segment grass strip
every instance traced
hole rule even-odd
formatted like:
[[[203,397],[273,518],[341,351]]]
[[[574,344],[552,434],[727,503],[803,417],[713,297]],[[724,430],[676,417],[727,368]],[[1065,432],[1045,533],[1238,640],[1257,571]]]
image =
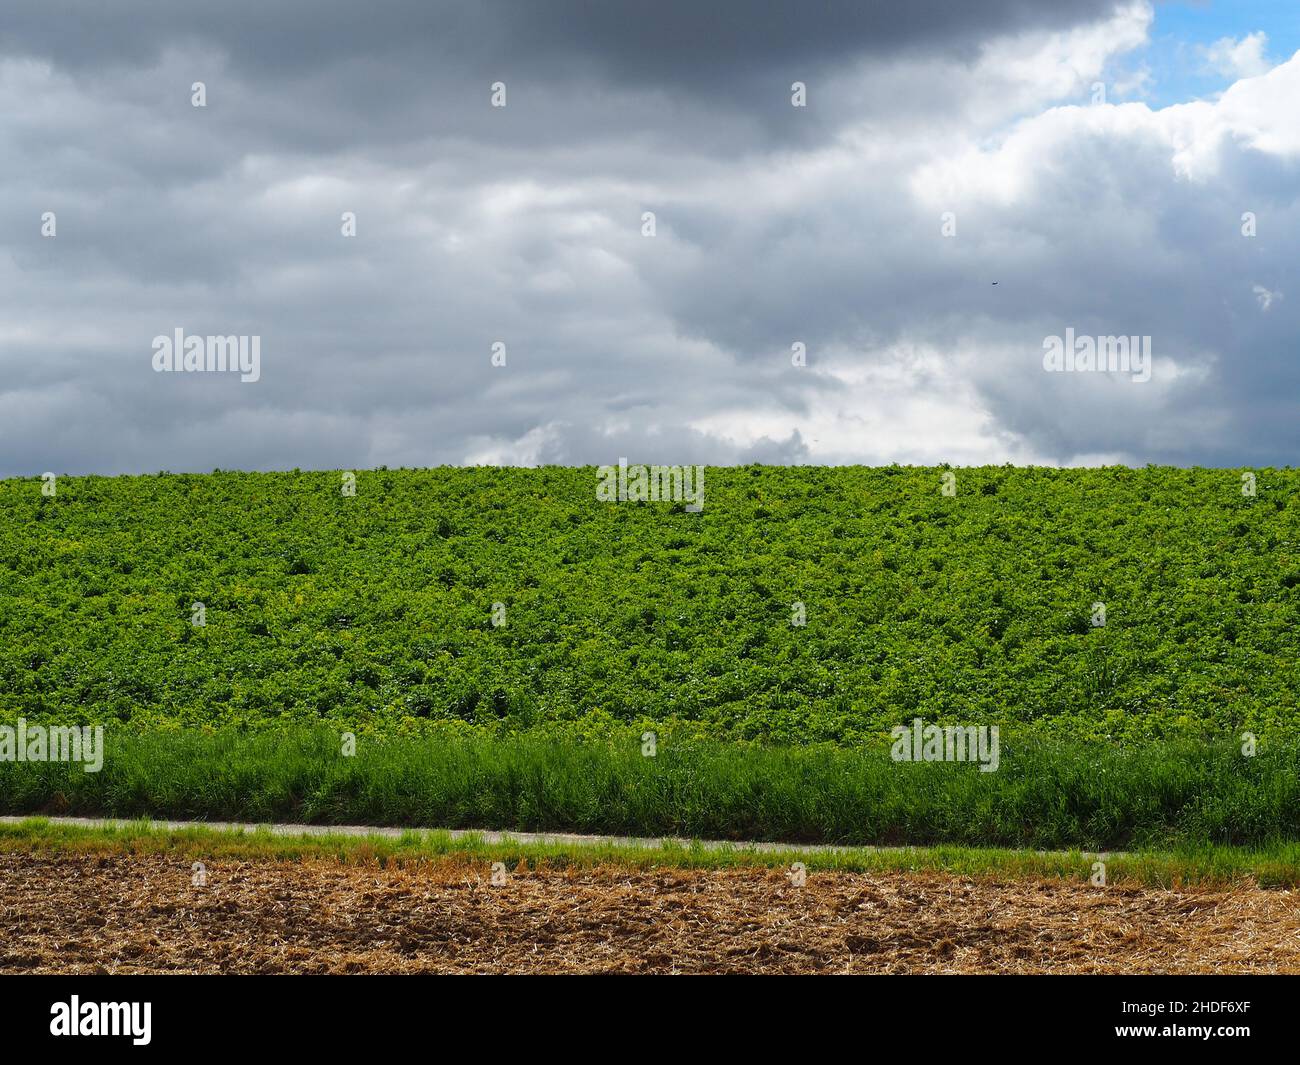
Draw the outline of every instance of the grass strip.
[[[895,763],[886,747],[773,746],[712,740],[662,738],[655,757],[642,756],[639,736],[572,739],[528,733],[503,736],[475,733],[437,737],[359,736],[354,756],[344,757],[337,732],[293,728],[278,732],[107,731],[103,770],[87,774],[79,764],[0,762],[0,813],[435,827],[808,843],[1126,850],[1218,845],[1261,847],[1300,839],[1300,746],[1293,742],[1262,743],[1255,757],[1244,757],[1235,743],[1158,742],[1130,748],[1075,741],[1003,740],[999,770],[986,773],[971,763]]]
[[[1088,882],[1096,875],[1098,856],[1077,851],[1039,851],[949,846],[892,850],[860,849],[774,853],[736,845],[675,845],[667,841],[660,847],[575,843],[490,842],[474,836],[454,838],[445,831],[409,830],[399,837],[338,835],[281,835],[262,830],[169,829],[140,822],[104,827],[69,826],[35,818],[20,823],[0,825],[0,850],[23,853],[118,853],[174,855],[178,861],[289,861],[334,860],[346,863],[373,863],[384,867],[434,861],[452,861],[489,868],[492,862],[504,862],[511,870],[591,869],[610,866],[627,869],[786,869],[801,861],[808,872],[879,873],[939,873],[974,877],[1059,879]],[[1252,884],[1267,888],[1300,887],[1300,844],[1278,844],[1258,849],[1209,846],[1172,851],[1104,856],[1106,884],[1167,888]]]

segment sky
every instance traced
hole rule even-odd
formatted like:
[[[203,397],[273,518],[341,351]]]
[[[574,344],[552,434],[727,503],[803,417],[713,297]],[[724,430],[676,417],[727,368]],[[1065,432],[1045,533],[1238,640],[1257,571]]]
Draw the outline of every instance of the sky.
[[[496,464],[793,463],[1293,466],[1300,441],[1297,254],[1300,220],[1300,6],[1286,0],[1154,4],[1141,0],[915,0],[905,5],[822,0],[623,0],[392,0],[365,5],[324,0],[232,0],[202,7],[158,0],[5,0],[0,38],[0,476]],[[243,337],[257,372],[168,368],[164,343],[184,337]],[[1055,372],[1044,364],[1053,337],[1098,346],[1128,336],[1150,364]]]

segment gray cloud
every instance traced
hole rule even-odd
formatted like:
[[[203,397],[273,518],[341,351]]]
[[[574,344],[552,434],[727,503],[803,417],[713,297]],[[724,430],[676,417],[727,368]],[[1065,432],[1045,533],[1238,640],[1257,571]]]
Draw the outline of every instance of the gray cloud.
[[[210,9],[158,0],[124,0],[107,8],[76,0],[15,0],[7,8],[4,52],[47,60],[92,90],[132,85],[135,102],[165,112],[162,84],[137,77],[179,55],[192,77],[214,83],[211,125],[223,125],[249,148],[341,152],[363,145],[397,148],[443,137],[532,147],[622,136],[632,130],[714,150],[745,151],[766,138],[807,140],[832,133],[847,101],[826,86],[854,64],[886,55],[943,55],[955,62],[969,61],[983,41],[1001,32],[1064,27],[1105,13],[1115,0],[915,0],[905,5],[826,0],[809,5],[770,0],[702,4],[692,0],[548,0],[398,0],[372,5],[294,0],[235,0]],[[504,79],[515,91],[514,108],[484,118],[485,85]],[[819,83],[817,106],[797,117],[787,104],[792,79]]]
[[[204,10],[135,1],[113,6],[14,3],[0,51],[0,474],[518,462],[975,461],[1290,462],[1300,439],[1292,401],[1300,374],[1289,354],[1300,308],[1288,256],[1300,231],[1296,155],[1228,136],[1204,174],[1177,174],[1165,119],[1145,110],[1057,108],[1085,102],[1096,47],[1142,24],[1109,3],[757,5],[525,3],[341,5],[236,3]],[[1086,333],[1151,333],[1168,372],[1150,385],[1043,374],[1041,341],[1069,326]],[[262,380],[152,372],[150,340],[179,326],[191,333],[261,335]],[[809,81],[810,107],[790,107],[789,82]],[[510,106],[490,108],[488,84],[506,80]],[[1241,211],[1259,212],[1258,237],[1240,236]],[[189,106],[193,80],[207,82],[209,107]],[[957,213],[958,237],[940,235],[940,211]],[[40,236],[43,211],[57,212],[58,237]],[[340,235],[341,212],[357,212],[358,236]],[[791,343],[807,344],[809,366],[791,366]],[[489,364],[492,342],[507,343],[507,366]],[[657,235],[641,236],[645,210],[656,212]],[[1277,295],[1263,308],[1254,285]]]
[[[587,64],[606,81],[635,81],[679,90],[683,85],[720,83],[743,68],[769,70],[786,62],[806,62],[823,66],[864,54],[894,53],[907,48],[966,51],[991,36],[1016,30],[1065,27],[1103,15],[1112,6],[1108,0],[916,0],[906,5],[837,0],[798,5],[780,0],[739,0],[702,4],[692,0],[625,0],[614,5],[593,0],[477,0],[389,0],[369,6],[312,0],[231,0],[217,7],[180,6],[163,0],[123,0],[109,7],[73,0],[12,0],[6,11],[6,52],[39,56],[76,70],[152,65],[168,46],[211,45],[226,53],[249,80],[275,80],[369,59],[440,58],[460,68],[497,61],[551,78],[568,63]]]

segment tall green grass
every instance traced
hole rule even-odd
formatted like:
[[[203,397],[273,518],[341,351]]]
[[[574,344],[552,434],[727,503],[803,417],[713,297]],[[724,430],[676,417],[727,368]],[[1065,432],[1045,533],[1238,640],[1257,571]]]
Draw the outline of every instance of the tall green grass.
[[[109,733],[103,769],[89,774],[76,764],[0,762],[0,812],[104,815],[582,832],[727,840],[1106,849],[1300,841],[1300,744],[1278,742],[1244,758],[1236,745],[1169,741],[1134,748],[1034,739],[1003,741],[999,771],[982,774],[974,764],[893,763],[886,748],[778,747],[695,739],[661,741],[655,757],[642,757],[638,736],[577,740],[537,734],[359,738],[355,756],[342,757],[337,732],[290,730],[274,733],[180,732]]]

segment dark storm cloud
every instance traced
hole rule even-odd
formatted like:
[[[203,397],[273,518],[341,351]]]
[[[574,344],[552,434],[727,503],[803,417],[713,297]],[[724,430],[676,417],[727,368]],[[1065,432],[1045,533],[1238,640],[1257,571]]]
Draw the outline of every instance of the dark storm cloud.
[[[221,49],[247,78],[274,80],[337,65],[420,56],[460,68],[492,63],[562,77],[567,62],[591,66],[605,82],[635,81],[676,91],[692,83],[723,84],[745,69],[769,70],[783,63],[824,64],[909,49],[966,52],[989,37],[1025,29],[1055,29],[1099,18],[1114,5],[1112,0],[916,0],[904,4],[865,0],[812,0],[799,4],[773,0],[472,0],[388,0],[372,4],[310,0],[233,0],[211,5],[178,4],[167,0],[121,0],[108,6],[71,0],[11,0],[6,6],[2,43],[6,54],[32,54],[78,71],[154,63],[166,46],[206,43]]]
[[[377,3],[239,0],[200,6],[156,0],[131,0],[104,6],[64,0],[17,0],[7,9],[3,53],[42,58],[92,84],[113,81],[121,71],[152,67],[171,49],[195,56],[194,77],[213,82],[214,123],[233,117],[249,145],[327,152],[367,143],[389,146],[447,136],[531,146],[621,136],[634,129],[716,151],[750,151],[765,139],[805,143],[834,131],[848,101],[827,86],[836,74],[869,59],[931,53],[967,62],[982,42],[1003,32],[1064,27],[1104,14],[1115,0],[917,0],[903,4],[840,0],[734,0],[725,4],[686,0],[549,0],[497,0]],[[502,79],[515,91],[516,106],[486,125],[481,114],[486,85]],[[793,80],[809,82],[816,107],[793,116],[787,100]],[[248,92],[222,92],[222,69]]]

